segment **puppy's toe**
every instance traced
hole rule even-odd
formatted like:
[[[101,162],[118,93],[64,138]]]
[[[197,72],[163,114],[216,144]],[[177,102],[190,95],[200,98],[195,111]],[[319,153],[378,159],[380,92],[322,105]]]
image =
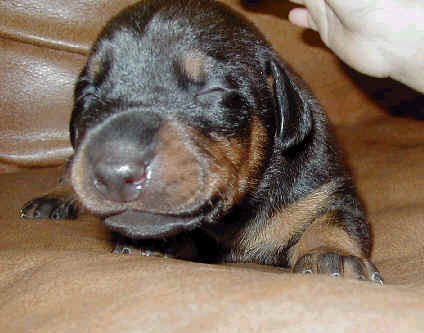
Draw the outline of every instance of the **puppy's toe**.
[[[141,255],[141,253],[140,249],[132,245],[124,242],[118,241],[115,246],[112,252],[112,253],[122,255]]]
[[[346,277],[359,279],[360,280],[366,280],[374,282],[378,284],[383,285],[384,281],[380,273],[376,267],[371,261],[353,256],[344,256],[340,258],[342,258],[343,262],[344,274]]]
[[[336,253],[329,252],[327,253],[316,253],[306,254],[298,260],[293,269],[293,272],[297,273],[310,274],[315,273],[328,275],[336,277],[342,277],[355,279],[372,281],[383,286],[383,280],[379,272],[373,263],[368,260],[354,256],[348,256],[340,255]]]
[[[27,202],[20,210],[20,215],[22,218],[35,219],[75,219],[78,215],[78,209],[73,199],[69,199],[58,197],[54,197],[46,196],[44,197],[36,198]]]

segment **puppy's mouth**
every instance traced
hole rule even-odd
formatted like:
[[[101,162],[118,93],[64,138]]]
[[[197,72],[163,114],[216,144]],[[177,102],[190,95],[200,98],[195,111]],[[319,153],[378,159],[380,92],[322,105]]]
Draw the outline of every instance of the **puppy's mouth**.
[[[156,239],[163,238],[175,235],[183,231],[187,231],[192,230],[200,225],[204,219],[205,215],[209,215],[213,209],[210,204],[205,204],[195,212],[183,214],[165,214],[129,209],[107,217],[104,220],[105,225],[111,230],[133,239]]]
[[[171,236],[185,230],[195,228],[197,220],[193,221],[188,217],[165,215],[132,210],[128,210],[119,214],[108,217],[104,220],[105,225],[110,229],[133,239],[156,239]]]

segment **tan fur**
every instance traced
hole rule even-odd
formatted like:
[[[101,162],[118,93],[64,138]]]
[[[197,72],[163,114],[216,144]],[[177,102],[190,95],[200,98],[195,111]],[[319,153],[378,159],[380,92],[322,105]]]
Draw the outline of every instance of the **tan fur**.
[[[240,187],[246,187],[246,189],[249,189],[257,184],[257,178],[255,174],[258,169],[263,163],[265,158],[264,153],[265,148],[268,143],[267,131],[261,122],[254,116],[251,121],[250,142],[249,150],[247,158],[248,159],[243,161],[242,169],[240,173]]]
[[[86,182],[87,178],[85,174],[87,170],[86,164],[87,164],[86,158],[86,154],[84,152],[86,146],[82,146],[79,152],[74,156],[73,165],[71,169],[70,180],[74,189],[78,194],[79,199],[80,197],[80,202],[84,202],[85,207],[94,213],[99,212],[95,209],[98,209],[101,213],[101,208],[104,204],[102,200],[90,190],[90,186]],[[88,205],[85,203],[89,203]]]
[[[348,233],[335,223],[335,217],[330,213],[326,213],[315,220],[304,233],[299,241],[292,250],[289,256],[291,265],[293,265],[302,257],[307,254],[314,253],[326,253],[333,252],[342,255],[352,255],[363,258],[364,254],[356,242],[350,237]]]
[[[265,249],[279,252],[278,251],[285,247],[290,239],[293,235],[304,230],[307,224],[313,220],[318,212],[328,204],[328,201],[334,190],[334,183],[329,183],[322,186],[317,190],[301,200],[293,204],[266,220],[258,223],[252,223],[246,228],[242,230],[238,240],[238,248],[241,254],[255,253],[260,249]]]
[[[182,67],[183,71],[187,76],[191,80],[195,82],[200,82],[203,78],[206,73],[207,59],[205,55],[196,50],[194,50],[187,53],[183,58],[181,62]]]
[[[104,69],[104,64],[101,57],[98,55],[93,55],[93,56],[89,58],[88,65],[89,70],[88,72],[91,76],[93,80],[97,80],[97,79]]]
[[[257,117],[253,116],[251,123],[251,128],[249,138],[229,138],[217,137],[212,140],[208,139],[204,143],[207,150],[213,157],[213,163],[211,167],[211,178],[215,178],[221,185],[220,191],[226,195],[230,200],[225,203],[228,208],[239,202],[244,195],[257,184],[257,178],[256,173],[258,169],[262,164],[264,156],[264,148],[267,142],[266,130]],[[244,143],[242,140],[248,140]]]

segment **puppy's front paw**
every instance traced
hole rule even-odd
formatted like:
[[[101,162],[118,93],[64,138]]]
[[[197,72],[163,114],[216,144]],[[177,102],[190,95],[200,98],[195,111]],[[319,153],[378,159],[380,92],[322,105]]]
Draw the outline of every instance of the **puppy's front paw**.
[[[293,269],[293,272],[307,274],[316,273],[329,275],[337,277],[341,277],[372,281],[383,286],[383,280],[379,272],[373,263],[368,260],[354,256],[339,255],[339,254],[330,252],[326,253],[321,253],[318,252],[305,255],[298,260]]]
[[[73,219],[77,218],[78,214],[78,207],[76,204],[74,199],[65,198],[61,197],[45,196],[44,197],[36,198],[29,201],[22,207],[20,211],[20,215],[22,218],[35,219]]]

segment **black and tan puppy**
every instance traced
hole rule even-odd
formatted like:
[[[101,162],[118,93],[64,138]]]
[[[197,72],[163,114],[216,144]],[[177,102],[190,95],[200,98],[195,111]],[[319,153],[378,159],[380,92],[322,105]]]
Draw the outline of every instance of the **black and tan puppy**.
[[[369,259],[370,239],[367,223],[351,182],[329,132],[326,116],[304,84],[279,57],[254,26],[222,4],[205,0],[149,0],[130,6],[109,22],[94,45],[86,66],[81,73],[75,91],[75,103],[70,126],[71,138],[75,153],[69,165],[69,178],[74,194],[55,193],[30,201],[21,211],[22,216],[32,218],[74,218],[82,207],[104,218],[105,225],[127,238],[140,241],[142,246],[162,244],[161,250],[173,256],[208,262],[250,262],[291,267],[295,272],[318,273],[367,279],[382,283],[380,275]]]

